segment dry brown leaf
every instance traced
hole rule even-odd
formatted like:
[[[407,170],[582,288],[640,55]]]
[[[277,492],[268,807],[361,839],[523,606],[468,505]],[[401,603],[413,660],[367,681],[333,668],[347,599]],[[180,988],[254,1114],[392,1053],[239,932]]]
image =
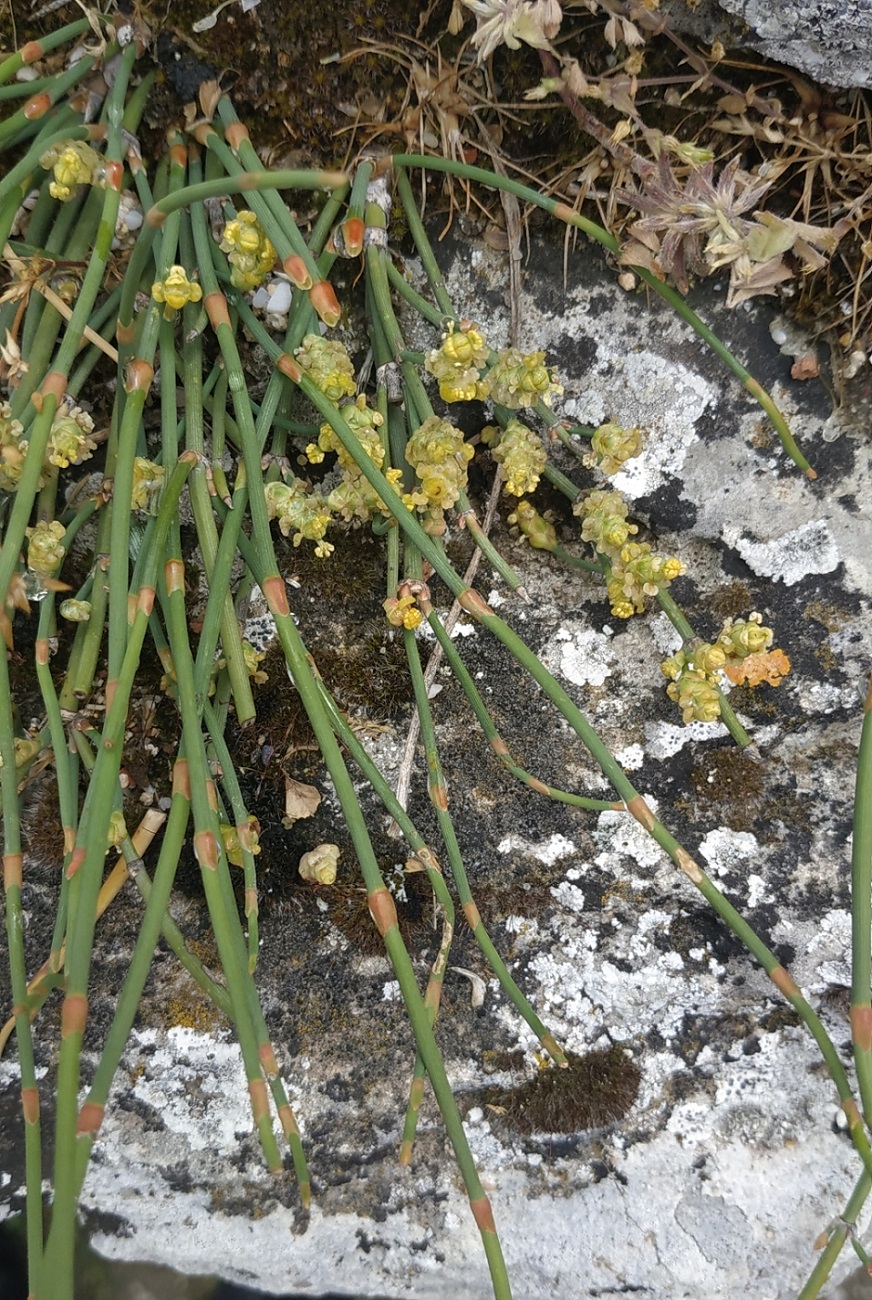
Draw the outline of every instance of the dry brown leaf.
[[[201,84],[199,92],[199,100],[201,109],[204,115],[211,121],[222,93],[217,80],[210,80]]]
[[[295,821],[305,819],[313,816],[319,807],[321,800],[321,796],[317,788],[297,781],[285,775],[285,814],[283,821],[286,827],[292,825]]]

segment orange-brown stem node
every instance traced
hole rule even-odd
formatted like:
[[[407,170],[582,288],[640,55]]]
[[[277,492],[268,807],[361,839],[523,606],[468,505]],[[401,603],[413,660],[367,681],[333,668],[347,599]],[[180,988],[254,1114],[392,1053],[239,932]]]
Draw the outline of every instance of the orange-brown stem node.
[[[251,1101],[253,1115],[256,1123],[258,1123],[269,1116],[269,1109],[266,1085],[263,1079],[253,1079],[248,1081],[248,1089]]]
[[[23,116],[29,121],[37,120],[43,116],[51,109],[52,105],[51,96],[45,92],[41,92],[31,97],[25,104],[23,110]]]
[[[85,861],[86,855],[86,849],[82,846],[77,845],[73,850],[66,871],[66,875],[68,879],[73,877]]]
[[[244,895],[244,915],[248,918],[257,917],[259,913],[258,896],[258,891],[256,887],[246,888]]]
[[[279,1069],[273,1048],[271,1043],[261,1043],[258,1050],[261,1063],[266,1078],[271,1079],[278,1077]]]
[[[409,1108],[414,1111],[418,1111],[423,1103],[425,1091],[425,1079],[422,1077],[417,1077],[412,1080],[409,1095]]]
[[[103,1121],[105,1111],[104,1105],[94,1102],[85,1102],[80,1110],[77,1123],[77,1135],[95,1139]]]
[[[105,707],[107,711],[111,709],[120,681],[116,678],[107,681],[105,689]]]
[[[219,325],[225,325],[230,326],[230,316],[226,297],[219,291],[215,291],[205,296],[204,306],[212,328],[217,332]]]
[[[531,776],[528,781],[529,788],[536,792],[550,798],[550,790],[547,785],[537,778]]]
[[[172,796],[179,795],[189,800],[191,796],[190,774],[189,765],[187,759],[177,759],[173,767],[172,780]]]
[[[20,53],[24,66],[32,63],[43,57],[43,48],[41,42],[33,40],[21,47]]]
[[[178,593],[185,594],[185,573],[184,562],[178,558],[171,558],[164,564],[164,575],[168,596]]]
[[[478,909],[475,903],[471,901],[463,905],[463,911],[468,923],[474,932],[481,923],[481,917]]]
[[[61,1034],[63,1040],[74,1034],[83,1034],[87,1020],[88,1010],[88,1000],[84,994],[68,994],[64,999],[62,1007],[61,1024]]]
[[[342,225],[342,231],[346,253],[350,256],[357,256],[362,251],[365,233],[365,224],[362,218],[356,217],[348,217]]]
[[[35,649],[35,658],[37,666],[47,666],[50,660],[50,645],[48,639],[40,638],[36,640]]]
[[[286,1104],[282,1104],[278,1106],[277,1111],[283,1132],[287,1138],[300,1136],[300,1131],[292,1111],[290,1105]]]
[[[298,254],[290,254],[283,260],[282,267],[291,280],[295,287],[303,291],[309,291],[312,287],[314,282],[311,274],[303,258]]]
[[[500,735],[493,736],[489,743],[491,748],[496,755],[502,759],[510,758],[510,751],[508,746]]]
[[[128,324],[123,324],[119,318],[116,324],[116,339],[120,347],[132,346],[135,338],[135,328],[132,321]]]
[[[429,796],[432,804],[437,810],[446,811],[448,807],[448,799],[447,788],[444,782],[440,781],[434,781],[429,783]]]
[[[335,327],[341,319],[341,309],[333,286],[326,280],[321,280],[313,284],[309,292],[310,303],[322,321],[329,327]]]
[[[789,1000],[801,997],[801,992],[792,977],[784,966],[779,965],[769,972],[769,977],[785,998]]]
[[[146,394],[150,389],[154,376],[154,367],[144,359],[136,357],[130,360],[127,366],[124,386],[127,393],[139,392]]]
[[[124,166],[122,162],[118,160],[110,160],[105,164],[104,171],[104,179],[106,188],[119,192],[123,189],[124,170]]]
[[[858,1051],[869,1052],[872,1047],[872,1006],[867,1004],[851,1007],[850,1019],[853,1042]]]
[[[643,827],[649,833],[653,830],[656,820],[652,811],[644,799],[641,795],[637,795],[626,804],[627,809],[633,816]]]
[[[262,585],[262,589],[270,609],[275,617],[288,617],[290,612],[284,580],[278,575],[272,575],[265,579]]]
[[[59,403],[63,398],[66,392],[67,386],[67,377],[58,371],[52,371],[46,375],[41,385],[40,392],[43,399],[49,396],[54,395]]]
[[[818,478],[818,473],[813,468],[809,467],[805,472],[808,479],[813,481]]]
[[[140,589],[137,599],[137,613],[143,613],[147,616],[150,616],[154,605],[156,593],[155,588],[150,586],[145,586]]]
[[[219,862],[219,853],[217,841],[215,835],[209,831],[197,832],[194,838],[194,851],[197,862],[203,870],[217,870]]]
[[[369,910],[373,920],[382,937],[393,927],[397,926],[397,914],[394,899],[386,887],[381,887],[367,893],[367,899]]]
[[[441,1001],[441,994],[443,986],[442,978],[431,978],[425,991],[424,1004],[427,1009],[433,1012],[434,1021]]]
[[[208,148],[208,140],[211,134],[214,134],[214,127],[209,122],[200,122],[194,129],[192,134],[197,143]]]
[[[23,881],[23,856],[21,852],[5,854],[3,860],[3,871],[4,889],[7,893],[12,888],[20,888]]]
[[[541,1036],[540,1041],[543,1047],[549,1054],[555,1062],[563,1068],[567,1068],[569,1064],[564,1053],[551,1032],[547,1031]]]
[[[169,150],[171,165],[183,169],[187,166],[188,156],[188,150],[186,146],[183,142],[177,142],[172,144]]]
[[[210,808],[217,813],[218,807],[218,797],[215,782],[210,779],[206,779],[205,786],[208,801]]]
[[[461,607],[473,617],[477,619],[484,616],[494,616],[494,611],[474,588],[470,587],[460,593],[457,600]]]
[[[705,878],[703,871],[688,852],[683,847],[679,846],[675,851],[675,861],[680,870],[684,872],[695,885],[699,885]]]
[[[22,1110],[25,1123],[31,1126],[35,1125],[39,1122],[40,1114],[39,1090],[35,1087],[22,1087],[21,1092]]]
[[[858,1106],[853,1098],[850,1097],[841,1102],[843,1111],[848,1121],[849,1128],[853,1130],[859,1126],[862,1126],[862,1120]]]
[[[574,209],[563,203],[558,202],[553,211],[553,217],[566,223],[571,223],[577,214]]]
[[[470,1206],[472,1213],[480,1232],[496,1233],[496,1227],[490,1203],[486,1195],[474,1200],[470,1198]]]
[[[295,383],[299,383],[303,373],[302,369],[290,353],[282,353],[276,361],[276,368]]]
[[[227,143],[232,150],[236,152],[241,144],[250,140],[250,135],[246,126],[240,122],[232,122],[225,129],[225,138]]]

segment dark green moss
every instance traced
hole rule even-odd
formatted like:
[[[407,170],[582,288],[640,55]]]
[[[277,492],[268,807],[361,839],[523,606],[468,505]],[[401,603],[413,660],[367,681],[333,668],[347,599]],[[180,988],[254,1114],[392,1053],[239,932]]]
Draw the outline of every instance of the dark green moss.
[[[363,886],[340,886],[324,891],[323,895],[329,906],[329,918],[345,936],[353,947],[367,955],[384,955],[384,943],[370,915],[366,892]],[[415,953],[437,939],[441,932],[433,926],[434,913],[432,888],[425,873],[413,873],[404,877],[403,884],[404,899],[395,897],[399,930],[406,946]],[[390,879],[392,863],[380,861],[380,866],[384,875]]]
[[[753,599],[750,591],[746,584],[740,581],[735,581],[720,587],[707,598],[707,604],[712,614],[722,621],[728,618],[737,618],[747,614],[753,607]]]
[[[762,765],[736,746],[730,745],[704,755],[691,772],[691,781],[699,800],[717,804],[719,814],[734,830],[746,830],[751,828],[759,815],[765,786],[765,774]]]
[[[567,1069],[552,1067],[541,1069],[535,1078],[511,1090],[491,1089],[486,1099],[489,1106],[498,1107],[507,1126],[525,1136],[537,1133],[569,1134],[604,1127],[621,1119],[628,1113],[636,1098],[641,1080],[641,1071],[635,1060],[619,1045],[582,1054],[566,1053],[570,1063]]]

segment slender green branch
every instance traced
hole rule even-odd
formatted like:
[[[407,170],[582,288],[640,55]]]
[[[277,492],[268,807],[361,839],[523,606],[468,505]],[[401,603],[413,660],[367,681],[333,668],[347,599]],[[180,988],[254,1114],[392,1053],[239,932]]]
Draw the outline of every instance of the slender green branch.
[[[739,379],[745,388],[766,411],[788,456],[810,478],[817,477],[795,442],[785,418],[771,397],[718,337],[689,306],[677,291],[643,267],[633,266],[633,271],[684,320]],[[598,224],[582,216],[567,205],[507,177],[443,157],[397,154],[392,159],[394,170],[420,168],[450,173],[512,194],[529,204],[539,207],[558,219],[582,231],[614,255],[620,251],[617,239]]]

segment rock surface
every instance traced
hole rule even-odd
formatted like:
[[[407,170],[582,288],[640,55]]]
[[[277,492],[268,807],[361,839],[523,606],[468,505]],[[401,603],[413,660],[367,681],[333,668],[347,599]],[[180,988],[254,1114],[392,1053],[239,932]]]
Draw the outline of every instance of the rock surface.
[[[694,31],[706,40],[721,39],[730,47],[748,48],[798,70],[818,83],[840,87],[869,87],[872,83],[872,8],[866,0],[702,0],[702,4],[691,6],[684,0],[672,0],[664,9],[675,29]]]
[[[816,1260],[811,1244],[849,1198],[860,1165],[838,1121],[837,1097],[813,1041],[750,956],[635,822],[619,812],[583,812],[535,796],[513,783],[474,731],[459,691],[443,671],[435,704],[451,798],[474,893],[495,941],[544,1020],[577,1055],[616,1045],[638,1073],[603,1081],[618,1097],[617,1118],[589,1128],[582,1097],[565,1133],[521,1132],[510,1099],[540,1072],[533,1039],[464,933],[459,932],[440,1012],[440,1040],[503,1240],[517,1300],[638,1292],[657,1300],[786,1300],[797,1293]],[[664,691],[658,663],[679,644],[670,623],[657,611],[623,623],[611,616],[603,588],[499,531],[496,540],[523,577],[533,603],[524,607],[483,565],[476,585],[532,646],[595,725],[654,808],[791,970],[848,1060],[850,801],[870,636],[872,449],[860,415],[833,411],[823,385],[797,382],[770,336],[773,310],[764,303],[728,315],[711,292],[698,306],[776,397],[820,477],[812,483],[787,461],[756,403],[666,308],[620,290],[595,249],[583,244],[572,254],[564,293],[561,249],[536,244],[524,270],[523,347],[546,347],[567,389],[557,408],[586,424],[611,419],[648,429],[645,454],[617,480],[658,549],[683,558],[689,571],[672,592],[701,635],[715,635],[724,617],[760,610],[794,665],[784,684],[732,695],[759,748],[759,760],[738,753],[719,723],[685,725]],[[414,1050],[391,969],[372,942],[362,942],[329,893],[288,881],[280,825],[265,837],[259,988],[315,1178],[312,1215],[300,1211],[293,1179],[267,1176],[254,1138],[239,1052],[167,951],[161,951],[88,1176],[83,1202],[102,1253],[220,1275],[269,1291],[477,1300],[491,1293],[481,1248],[435,1108],[428,1097],[410,1170],[395,1160]],[[471,625],[457,643],[509,742],[540,779],[599,798],[613,797],[589,756],[500,647]],[[506,342],[505,257],[474,241],[449,239],[439,252],[457,309],[483,324],[493,346]],[[97,1029],[125,967],[139,905],[128,897],[100,928],[92,1016]],[[22,1178],[12,1061],[2,1062],[4,1200],[20,1205]],[[405,718],[366,741],[388,775],[397,771]],[[193,894],[176,902],[174,917],[189,936],[206,935],[201,906]],[[422,981],[436,946],[426,907],[412,935]],[[30,895],[32,934],[52,917],[49,884]],[[566,544],[577,544],[577,524],[553,495]],[[411,810],[429,828],[428,802],[419,776]],[[336,815],[330,785],[320,775],[325,830]],[[353,901],[355,868],[347,844],[339,869]],[[582,485],[594,480],[567,452],[560,465]],[[468,971],[485,981],[483,1005],[475,1007]],[[845,1279],[857,1262],[845,1251],[834,1276]]]

